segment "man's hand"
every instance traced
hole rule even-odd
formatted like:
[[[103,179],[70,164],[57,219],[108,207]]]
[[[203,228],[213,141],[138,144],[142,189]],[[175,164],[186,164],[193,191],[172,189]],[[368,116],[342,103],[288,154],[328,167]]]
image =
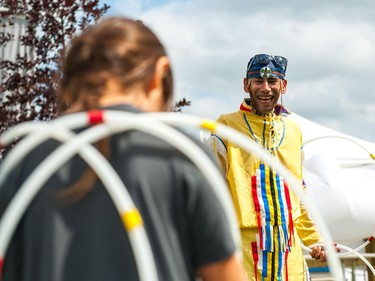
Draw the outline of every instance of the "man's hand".
[[[310,252],[309,252],[311,257],[322,262],[326,262],[327,260],[327,256],[325,251],[323,247],[321,246],[314,246]],[[339,252],[341,251],[341,249],[337,247],[335,247],[336,251]]]

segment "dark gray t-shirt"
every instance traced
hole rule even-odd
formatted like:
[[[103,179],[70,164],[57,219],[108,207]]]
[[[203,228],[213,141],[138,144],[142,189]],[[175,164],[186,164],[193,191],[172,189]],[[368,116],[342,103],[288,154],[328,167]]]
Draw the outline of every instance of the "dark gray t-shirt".
[[[137,131],[130,131],[110,137],[109,160],[123,181],[141,214],[154,254],[160,280],[194,280],[195,271],[201,266],[222,260],[234,254],[235,248],[223,210],[214,192],[198,169],[179,151],[159,139]],[[90,191],[79,201],[71,203],[64,202],[58,197],[59,191],[77,181],[87,169],[85,162],[77,156],[66,164],[49,180],[28,209],[17,230],[7,253],[4,265],[4,281],[66,281],[139,280],[130,244],[117,210],[102,184],[97,180]],[[53,141],[48,141],[33,151],[12,173],[4,185],[0,187],[0,216],[16,191],[35,167],[59,145]],[[132,110],[125,106],[121,106],[121,110]]]

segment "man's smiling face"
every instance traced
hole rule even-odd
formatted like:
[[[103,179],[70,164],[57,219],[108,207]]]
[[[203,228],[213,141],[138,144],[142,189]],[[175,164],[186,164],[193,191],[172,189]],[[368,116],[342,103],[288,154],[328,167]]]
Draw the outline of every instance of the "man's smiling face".
[[[244,88],[245,92],[249,93],[252,102],[252,106],[256,109],[257,112],[261,114],[266,114],[273,111],[275,106],[279,99],[280,95],[286,91],[287,80],[282,80],[276,77],[271,77],[267,78],[258,78],[244,79]]]

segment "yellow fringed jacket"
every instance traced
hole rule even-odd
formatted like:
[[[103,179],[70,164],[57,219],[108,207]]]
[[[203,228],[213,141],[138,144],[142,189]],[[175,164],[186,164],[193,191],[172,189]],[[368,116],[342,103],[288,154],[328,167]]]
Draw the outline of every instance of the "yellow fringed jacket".
[[[312,221],[296,196],[289,190],[287,185],[280,176],[273,172],[255,155],[247,152],[217,135],[212,134],[208,142],[221,163],[227,180],[236,210],[239,222],[241,228],[259,228],[259,232],[263,245],[263,250],[268,250],[267,237],[271,237],[272,227],[277,225],[284,237],[285,247],[290,243],[295,228],[306,247],[321,240]],[[251,138],[281,162],[296,178],[302,184],[302,134],[298,124],[278,113],[269,113],[266,117],[253,114],[249,99],[245,99],[241,105],[240,110],[233,113],[222,115],[218,118],[218,122],[235,129]]]

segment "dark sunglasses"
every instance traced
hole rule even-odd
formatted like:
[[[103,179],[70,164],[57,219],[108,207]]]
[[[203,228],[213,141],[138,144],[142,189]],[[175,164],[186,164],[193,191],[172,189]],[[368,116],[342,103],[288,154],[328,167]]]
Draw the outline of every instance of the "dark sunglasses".
[[[268,64],[272,61],[276,63],[278,65],[282,67],[283,67],[284,73],[286,70],[288,61],[285,57],[279,56],[273,56],[266,54],[257,54],[259,55],[255,55],[250,61],[248,65],[248,69],[250,69],[254,62],[261,64],[267,65]]]

